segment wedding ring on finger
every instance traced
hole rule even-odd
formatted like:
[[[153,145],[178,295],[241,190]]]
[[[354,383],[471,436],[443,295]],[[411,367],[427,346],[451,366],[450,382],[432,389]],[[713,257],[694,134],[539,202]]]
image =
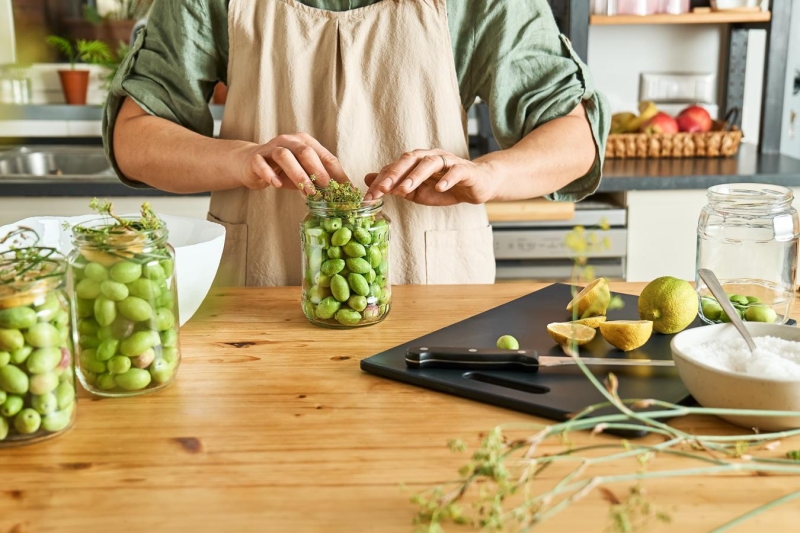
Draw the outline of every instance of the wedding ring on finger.
[[[443,167],[440,173],[443,174],[447,173],[450,170],[450,166],[448,161],[444,155],[440,155],[441,158],[443,163]]]

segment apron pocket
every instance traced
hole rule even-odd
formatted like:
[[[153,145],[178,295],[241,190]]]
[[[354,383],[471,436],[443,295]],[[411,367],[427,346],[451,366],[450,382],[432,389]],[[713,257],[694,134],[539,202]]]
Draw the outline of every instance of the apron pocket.
[[[492,227],[488,225],[482,228],[463,230],[425,231],[426,274],[427,284],[494,284],[496,270],[493,246]]]
[[[246,286],[247,258],[248,228],[246,224],[238,224],[228,223],[216,217],[209,212],[207,217],[209,221],[215,222],[223,226],[226,232],[223,254],[213,286],[218,287],[235,287]]]

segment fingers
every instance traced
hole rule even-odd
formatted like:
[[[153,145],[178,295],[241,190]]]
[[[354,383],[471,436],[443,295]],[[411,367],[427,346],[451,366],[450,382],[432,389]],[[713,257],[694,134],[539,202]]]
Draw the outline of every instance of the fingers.
[[[269,166],[264,157],[259,154],[255,154],[251,157],[250,164],[250,171],[247,175],[244,185],[250,189],[257,190],[263,189],[271,185],[275,187],[281,187],[281,181],[273,169]]]
[[[312,137],[304,134],[304,140],[310,147],[314,149],[327,173],[326,178],[329,177],[340,183],[347,183],[350,181],[340,163],[338,159],[320,143]],[[323,186],[327,186],[327,179],[326,182]]]
[[[448,172],[443,175],[438,181],[435,188],[439,192],[445,192],[451,189],[458,184],[468,179],[469,173],[465,167],[458,165],[457,166],[451,167]]]
[[[398,160],[383,168],[378,174],[370,186],[365,196],[365,200],[377,199],[389,192],[407,176],[416,166],[423,155],[423,151],[405,152]]]
[[[442,157],[437,155],[425,155],[401,183],[397,184],[395,190],[400,193],[407,194],[419,187],[423,182],[431,178],[436,174],[441,172],[444,168],[444,161]]]
[[[274,162],[279,168],[281,173],[297,188],[307,195],[314,194],[315,188],[309,176],[315,172],[310,172],[299,162],[298,157],[305,160],[307,165],[313,168],[313,164],[308,152],[298,156],[293,151],[285,147],[281,146],[276,148],[272,151],[271,157]]]
[[[303,132],[291,135],[281,135],[259,148],[250,165],[250,174],[246,179],[245,185],[251,188],[263,188],[268,186],[297,188],[307,195],[313,195],[316,191],[316,186],[327,187],[332,179],[344,184],[350,182],[338,160],[315,139]]]

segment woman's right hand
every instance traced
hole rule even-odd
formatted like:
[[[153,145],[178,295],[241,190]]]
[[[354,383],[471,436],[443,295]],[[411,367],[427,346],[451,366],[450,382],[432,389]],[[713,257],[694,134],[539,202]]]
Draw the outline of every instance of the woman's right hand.
[[[327,187],[331,179],[346,184],[349,180],[337,158],[310,135],[303,133],[297,133],[290,135],[281,135],[263,145],[255,145],[243,151],[243,170],[238,174],[242,185],[250,189],[259,190],[271,186],[279,188],[288,187],[299,190],[306,195],[314,195],[316,183],[321,187]]]

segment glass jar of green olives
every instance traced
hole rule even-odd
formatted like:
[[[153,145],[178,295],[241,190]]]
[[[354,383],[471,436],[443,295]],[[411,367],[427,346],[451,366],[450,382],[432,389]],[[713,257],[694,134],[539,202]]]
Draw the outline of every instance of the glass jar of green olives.
[[[70,322],[69,302],[64,292],[66,268],[66,262],[51,248],[28,247],[14,249],[0,254],[0,448],[33,443],[61,434],[73,425],[76,415],[76,393]]]
[[[361,202],[357,205],[332,204],[327,202],[308,200],[308,213],[301,225],[303,282],[302,291],[302,309],[308,320],[317,325],[338,328],[360,327],[381,322],[390,311],[392,294],[389,279],[389,249],[390,221],[382,212],[383,203],[379,200]]]
[[[788,321],[795,296],[798,261],[798,237],[800,233],[800,222],[797,211],[792,207],[793,195],[791,189],[772,184],[720,184],[708,189],[708,202],[700,214],[697,232],[697,269],[709,269],[715,273],[740,317],[748,321],[778,323],[782,324]],[[702,280],[698,275],[696,285],[700,300],[700,317],[707,323],[730,322]]]
[[[137,395],[162,389],[172,382],[180,364],[178,303],[174,248],[168,243],[169,232],[161,220],[153,227],[153,219],[121,219],[127,224],[111,223],[105,217],[72,227],[74,249],[69,258],[74,302],[78,361],[78,376],[83,386],[94,395],[114,397]]]

